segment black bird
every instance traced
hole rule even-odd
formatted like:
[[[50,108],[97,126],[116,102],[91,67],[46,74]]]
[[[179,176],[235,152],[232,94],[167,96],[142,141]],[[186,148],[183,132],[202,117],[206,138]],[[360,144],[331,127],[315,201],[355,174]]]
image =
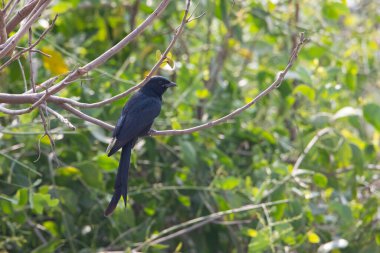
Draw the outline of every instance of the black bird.
[[[146,136],[150,130],[154,120],[160,113],[162,102],[162,96],[166,90],[170,87],[176,86],[176,84],[161,76],[154,76],[136,93],[131,97],[125,105],[113,133],[113,138],[107,149],[108,156],[112,155],[121,148],[122,148],[116,179],[114,186],[114,194],[105,212],[105,216],[110,215],[116,207],[121,196],[123,196],[124,202],[126,206],[128,173],[130,162],[131,150],[139,137]]]

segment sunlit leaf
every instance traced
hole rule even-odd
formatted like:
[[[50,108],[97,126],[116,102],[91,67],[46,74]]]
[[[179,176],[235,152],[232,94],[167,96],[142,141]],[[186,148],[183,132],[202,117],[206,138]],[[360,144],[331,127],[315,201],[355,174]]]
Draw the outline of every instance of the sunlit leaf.
[[[201,99],[205,99],[205,98],[209,97],[210,93],[209,93],[208,89],[200,89],[202,90],[197,90],[196,92],[196,96]]]
[[[371,124],[380,132],[380,105],[372,103],[367,103],[363,108],[363,113],[365,120]]]
[[[42,51],[47,54],[51,56],[49,57],[43,57],[42,59],[44,67],[48,70],[53,74],[56,75],[63,74],[69,71],[69,69],[65,62],[65,61],[61,53],[50,47],[44,47],[43,46]]]
[[[320,242],[320,238],[315,232],[311,231],[310,230],[307,234],[308,241],[313,244],[316,244]]]
[[[316,185],[322,188],[325,188],[327,186],[328,180],[326,176],[320,173],[315,173],[313,176],[313,180]]]
[[[248,229],[247,231],[247,235],[250,237],[257,237],[258,233],[255,229]]]
[[[58,199],[51,199],[51,198],[50,194],[33,193],[33,197],[34,211],[38,214],[42,214],[43,209],[49,207],[54,207],[58,205],[59,201]]]
[[[179,198],[178,199],[184,206],[189,207],[191,203],[190,200],[191,199],[187,196],[181,195],[177,197]]]
[[[315,97],[315,90],[310,87],[306,85],[298,85],[293,91],[294,94],[300,93],[305,96],[311,101],[314,101]]]

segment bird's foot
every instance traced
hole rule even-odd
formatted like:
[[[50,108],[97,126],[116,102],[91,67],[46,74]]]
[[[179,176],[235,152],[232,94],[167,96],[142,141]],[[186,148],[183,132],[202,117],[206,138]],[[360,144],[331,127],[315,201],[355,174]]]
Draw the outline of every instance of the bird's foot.
[[[147,134],[147,136],[151,136],[158,131],[155,130],[153,129],[150,129]]]

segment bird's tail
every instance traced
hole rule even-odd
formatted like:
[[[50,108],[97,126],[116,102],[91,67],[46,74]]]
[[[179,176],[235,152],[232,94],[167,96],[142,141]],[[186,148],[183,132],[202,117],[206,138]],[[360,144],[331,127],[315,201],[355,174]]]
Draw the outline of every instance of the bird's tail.
[[[121,196],[123,196],[125,207],[126,205],[127,195],[128,177],[128,173],[130,165],[131,150],[133,146],[133,144],[126,144],[122,149],[120,160],[114,187],[114,193],[112,198],[104,214],[107,216],[111,214],[113,212],[117,205]]]

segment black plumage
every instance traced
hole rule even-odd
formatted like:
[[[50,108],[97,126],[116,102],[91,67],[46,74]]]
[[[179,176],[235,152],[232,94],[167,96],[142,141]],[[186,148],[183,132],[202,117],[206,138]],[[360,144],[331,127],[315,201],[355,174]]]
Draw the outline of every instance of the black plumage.
[[[108,156],[112,155],[122,147],[122,151],[114,187],[114,194],[105,212],[106,217],[107,216],[112,213],[116,207],[121,196],[123,196],[125,206],[126,205],[128,181],[128,173],[130,162],[131,151],[139,137],[147,135],[152,125],[154,120],[159,114],[161,110],[162,100],[162,96],[167,89],[167,88],[175,86],[176,84],[161,76],[154,76],[137,92],[130,98],[124,107],[113,133],[113,138],[107,150]]]

